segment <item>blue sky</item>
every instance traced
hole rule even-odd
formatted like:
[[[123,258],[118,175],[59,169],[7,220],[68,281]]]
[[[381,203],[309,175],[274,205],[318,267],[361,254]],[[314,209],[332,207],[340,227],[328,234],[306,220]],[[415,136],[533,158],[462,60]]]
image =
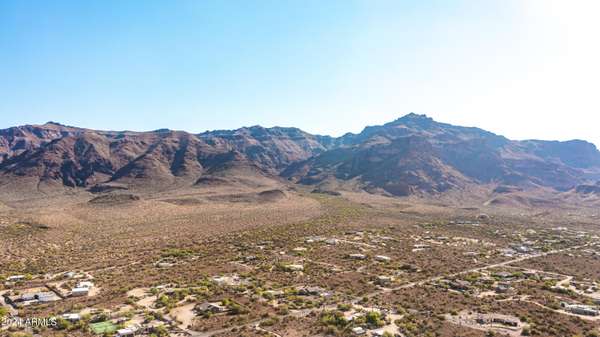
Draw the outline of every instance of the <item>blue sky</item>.
[[[0,127],[56,121],[67,124],[100,129],[146,130],[168,128],[199,132],[209,129],[229,129],[249,125],[296,126],[313,133],[340,135],[346,131],[359,132],[364,126],[385,123],[409,112],[425,113],[444,122],[477,126],[517,139],[529,138],[562,139],[582,138],[600,144],[597,128],[600,112],[597,94],[600,52],[596,41],[600,26],[594,16],[600,8],[595,0],[538,0],[372,1],[299,1],[265,0],[246,1],[146,0],[62,1],[0,0]]]

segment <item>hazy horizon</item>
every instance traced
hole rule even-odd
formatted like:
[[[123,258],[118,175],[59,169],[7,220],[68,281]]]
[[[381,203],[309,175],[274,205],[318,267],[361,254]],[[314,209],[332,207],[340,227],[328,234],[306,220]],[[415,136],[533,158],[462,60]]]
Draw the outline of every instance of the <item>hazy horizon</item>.
[[[600,48],[593,42],[600,25],[594,16],[600,8],[600,3],[591,0],[561,1],[528,0],[488,1],[360,1],[252,2],[138,1],[78,2],[74,1],[40,2],[3,1],[0,5],[0,59],[0,125],[6,127],[50,121],[93,129],[146,131],[165,128],[195,132],[255,125],[296,127],[314,134],[339,136],[347,132],[359,133],[366,125],[381,125],[413,111],[453,125],[478,127],[512,139],[585,140],[600,145],[600,137],[592,126],[599,123],[600,102],[596,98],[596,82],[600,75]]]

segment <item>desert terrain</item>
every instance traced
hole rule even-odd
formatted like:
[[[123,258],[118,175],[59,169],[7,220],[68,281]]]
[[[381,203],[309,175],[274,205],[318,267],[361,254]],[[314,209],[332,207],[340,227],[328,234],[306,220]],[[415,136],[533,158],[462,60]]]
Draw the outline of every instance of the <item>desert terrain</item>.
[[[393,198],[361,192],[319,193],[303,186],[274,181],[260,188],[211,187],[135,194],[131,191],[96,194],[82,191],[40,199],[4,201],[1,213],[0,269],[4,280],[2,293],[14,295],[45,291],[55,292],[59,297],[47,302],[4,304],[7,317],[59,317],[58,327],[20,328],[14,325],[1,332],[5,335],[78,336],[113,335],[130,327],[139,336],[346,336],[363,334],[394,336],[486,336],[490,335],[591,336],[597,333],[598,322],[593,315],[572,313],[566,305],[593,305],[599,300],[597,263],[600,250],[595,207],[574,210],[501,207],[470,203],[458,207],[456,201]],[[94,292],[75,297],[69,292],[81,278],[93,283]]]
[[[187,336],[191,337],[278,336],[598,336],[600,332],[600,246],[598,178],[600,153],[586,143],[516,142],[480,130],[437,123],[424,116],[411,114],[394,122],[339,139],[310,135],[293,128],[248,128],[197,135],[166,130],[144,133],[95,131],[53,124],[13,128],[0,132],[4,154],[0,167],[0,308],[1,336]]]

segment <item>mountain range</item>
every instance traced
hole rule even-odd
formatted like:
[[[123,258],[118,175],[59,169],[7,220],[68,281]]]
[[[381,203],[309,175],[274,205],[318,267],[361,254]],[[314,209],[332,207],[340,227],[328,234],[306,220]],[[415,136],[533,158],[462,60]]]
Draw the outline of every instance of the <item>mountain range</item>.
[[[52,122],[41,125],[26,125],[0,130],[0,189],[19,189],[32,192],[55,188],[100,191],[122,188],[166,188],[170,186],[192,186],[200,188],[207,185],[241,182],[244,175],[251,174],[266,179],[284,180],[305,185],[324,186],[333,184],[393,196],[406,196],[418,194],[436,194],[483,185],[502,191],[521,189],[546,188],[562,192],[569,191],[584,194],[600,194],[600,152],[593,144],[580,140],[559,142],[537,140],[515,141],[478,128],[458,126],[437,122],[426,116],[412,113],[383,125],[367,127],[358,134],[349,133],[339,137],[313,135],[296,128],[254,126],[231,130],[210,131],[198,134],[164,129],[147,132],[117,131],[103,131],[67,126]]]

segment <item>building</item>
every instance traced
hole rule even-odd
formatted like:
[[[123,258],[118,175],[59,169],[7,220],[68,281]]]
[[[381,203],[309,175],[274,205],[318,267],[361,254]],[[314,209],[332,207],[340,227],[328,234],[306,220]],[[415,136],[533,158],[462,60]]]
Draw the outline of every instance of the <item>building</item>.
[[[76,287],[71,290],[71,296],[74,297],[79,297],[88,296],[90,291],[90,289],[85,287]]]
[[[220,304],[222,303],[216,302],[205,302],[201,304],[200,304],[195,307],[195,310],[200,313],[208,313],[206,312],[215,313],[222,313],[227,311],[227,307],[226,307]]]
[[[80,320],[81,320],[81,318],[80,314],[76,313],[66,313],[68,314],[63,314],[61,317],[66,320],[74,323]]]
[[[532,250],[532,249],[524,245],[520,245],[516,244],[517,245],[511,245],[511,248],[515,251],[521,254],[527,254],[531,252]]]
[[[514,278],[512,273],[506,272],[507,271],[503,271],[495,273],[492,275],[494,276],[501,279],[510,279]]]
[[[6,295],[4,296],[6,303],[10,304],[14,306],[27,306],[42,303],[54,302],[60,299],[55,293],[48,291],[35,291],[37,292],[22,293],[24,294],[10,296]]]
[[[47,292],[40,292],[35,294],[36,299],[40,302],[43,303],[52,302],[57,300],[57,297],[55,293],[49,291]]]
[[[94,286],[93,282],[87,281],[80,281],[82,282],[78,282],[76,286],[71,291],[71,296],[73,297],[77,297],[88,296],[90,292],[90,291]]]
[[[284,291],[280,290],[266,290],[268,291],[264,291],[264,294],[268,296],[276,297],[280,297],[284,295]]]
[[[308,286],[310,287],[302,287],[297,290],[299,295],[307,296],[311,296],[330,297],[331,293],[327,291],[327,290],[320,287]]]
[[[288,264],[290,265],[286,265],[285,268],[290,271],[303,271],[304,269],[303,265],[295,264]]]
[[[600,315],[600,312],[594,307],[585,305],[573,304],[568,304],[562,301],[561,306],[564,308],[568,311],[574,314],[582,315],[587,316],[596,316]]]
[[[367,258],[366,255],[362,254],[358,254],[359,253],[355,254],[349,254],[349,257],[352,259],[361,260],[365,260]]]
[[[457,280],[449,283],[450,288],[454,290],[461,291],[466,291],[470,289],[470,284],[468,281],[462,280]]]
[[[492,320],[493,323],[505,325],[505,326],[516,327],[518,326],[518,322],[514,320],[506,318],[498,317],[494,317]]]
[[[366,332],[364,328],[360,327],[356,327],[352,329],[352,333],[355,335],[362,335],[366,334]]]
[[[376,255],[378,256],[375,256],[375,260],[382,262],[387,262],[391,261],[391,258],[387,256],[380,255]]]
[[[382,328],[381,329],[373,330],[371,332],[371,336],[379,337],[383,337],[387,331],[388,334],[390,334],[395,337],[399,337],[403,336],[399,334],[394,334]]]
[[[141,328],[137,325],[134,325],[123,329],[117,330],[115,337],[131,337],[135,335],[140,329]]]
[[[389,286],[393,281],[393,277],[389,276],[377,276],[376,280],[376,284],[377,284],[384,287],[387,286]]]
[[[75,272],[71,271],[67,272],[66,271],[63,275],[63,277],[67,279],[74,278],[77,274]]]
[[[89,289],[93,288],[94,284],[92,282],[88,281],[82,281],[78,283],[76,287],[81,288],[89,288]]]
[[[499,293],[506,293],[513,289],[511,288],[510,284],[506,283],[498,283],[498,284],[495,289],[496,292]]]
[[[14,275],[6,278],[6,281],[10,282],[14,282],[21,281],[25,279],[25,275]]]

